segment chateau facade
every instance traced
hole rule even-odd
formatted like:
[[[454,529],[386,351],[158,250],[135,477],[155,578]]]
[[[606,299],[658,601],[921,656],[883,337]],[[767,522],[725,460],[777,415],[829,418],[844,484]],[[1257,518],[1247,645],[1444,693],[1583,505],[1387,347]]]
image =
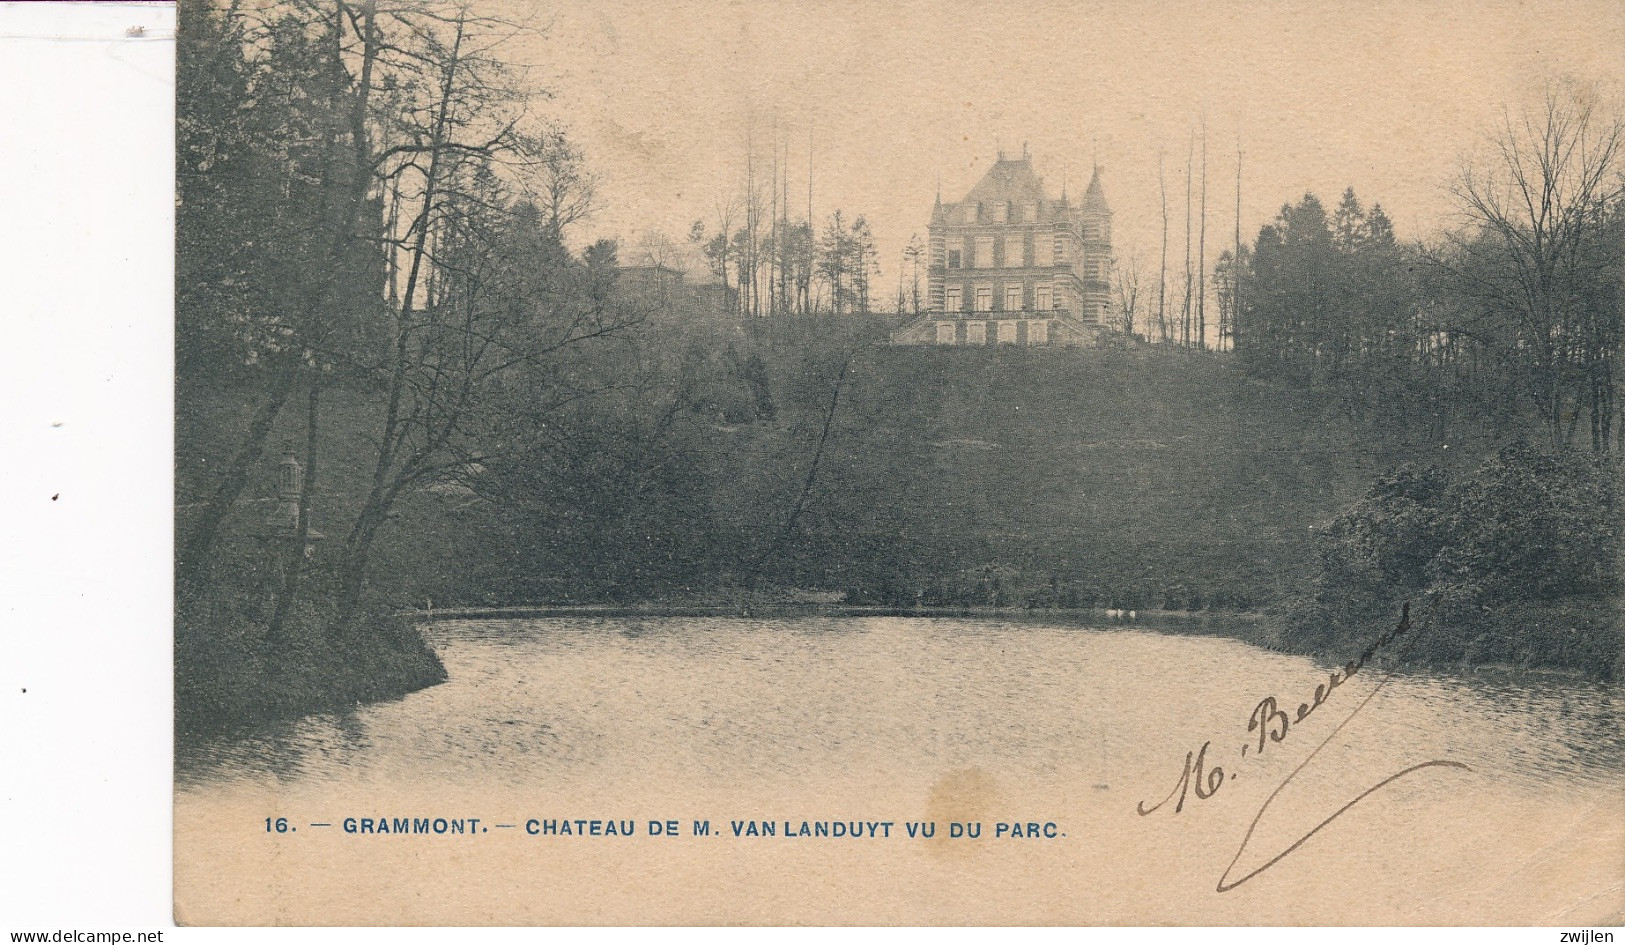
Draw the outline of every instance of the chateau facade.
[[[1048,196],[1028,157],[1007,158],[1002,154],[982,179],[959,203],[943,203],[939,193],[929,225],[929,288],[926,311],[891,334],[894,345],[950,345],[1092,346],[1097,344],[1107,313],[1111,257],[1111,216],[1096,167],[1080,206],[1071,206],[1064,189],[1058,199]]]

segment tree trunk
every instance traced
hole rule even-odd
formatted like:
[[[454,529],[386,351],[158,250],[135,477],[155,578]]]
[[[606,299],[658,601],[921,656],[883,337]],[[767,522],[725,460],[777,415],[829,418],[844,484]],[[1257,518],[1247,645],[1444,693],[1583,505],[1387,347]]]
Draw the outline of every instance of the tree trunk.
[[[1612,428],[1614,411],[1615,397],[1612,364],[1613,360],[1611,356],[1605,356],[1601,381],[1602,394],[1601,406],[1600,452],[1607,453],[1611,451]]]
[[[1207,147],[1205,121],[1202,133],[1201,197],[1198,246],[1198,288],[1196,302],[1196,347],[1205,349],[1206,326],[1205,315],[1206,282],[1205,239],[1208,179],[1207,170]]]
[[[251,477],[251,471],[263,454],[264,445],[291,390],[297,373],[294,365],[278,365],[273,368],[268,390],[214,493],[206,503],[177,554],[177,584],[194,586],[206,578],[220,529]]]
[[[463,22],[459,20],[455,41],[446,60],[433,135],[431,156],[425,178],[422,208],[416,226],[416,237],[397,320],[394,359],[386,411],[371,488],[346,543],[340,572],[333,629],[342,633],[349,627],[359,607],[371,546],[394,498],[389,482],[401,429],[401,402],[405,391],[411,333],[409,327],[428,251],[428,236],[439,191],[441,162],[464,34]]]
[[[1165,300],[1168,238],[1168,213],[1165,180],[1162,157],[1159,152],[1159,190],[1161,213],[1161,250],[1159,264],[1159,277],[1157,311],[1157,321],[1160,340],[1166,342],[1169,336]]]
[[[755,561],[749,577],[749,587],[754,591],[762,572],[769,562],[781,553],[790,540],[811,496],[837,411],[843,385],[855,353],[848,351],[833,382],[830,398],[826,407],[820,432],[806,477],[781,530],[774,542],[764,554]]]
[[[1181,314],[1181,343],[1188,347],[1191,341],[1192,329],[1192,291],[1194,283],[1193,278],[1191,253],[1192,245],[1192,183],[1194,156],[1194,138],[1192,138],[1188,156],[1186,172],[1186,206],[1184,260],[1184,289]]]

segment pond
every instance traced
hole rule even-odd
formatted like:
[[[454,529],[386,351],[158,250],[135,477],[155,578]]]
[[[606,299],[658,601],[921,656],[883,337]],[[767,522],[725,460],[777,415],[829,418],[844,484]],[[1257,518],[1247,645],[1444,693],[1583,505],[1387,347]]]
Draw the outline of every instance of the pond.
[[[1276,742],[1247,727],[1265,696],[1294,716],[1333,667],[1218,637],[973,618],[567,618],[442,621],[426,629],[449,670],[448,682],[403,698],[178,747],[176,779],[177,908],[184,921],[427,922],[448,914],[505,923],[1180,923],[1575,924],[1619,910],[1625,859],[1625,741],[1618,688],[1581,679],[1395,673],[1367,666]],[[479,820],[479,837],[386,836],[344,832],[346,818]],[[1368,795],[1271,867],[1224,894],[1214,889],[1234,857],[1232,881],[1268,861],[1370,787],[1407,768],[1438,760]],[[637,824],[633,837],[537,835],[526,825],[594,820]],[[889,823],[890,837],[792,837],[802,824]],[[1208,744],[1203,770],[1178,787],[1188,756]],[[648,836],[648,821],[678,821],[683,837]],[[774,825],[775,837],[733,836],[734,824]],[[1037,838],[1002,835],[998,824],[1040,825]],[[248,868],[259,878],[252,889],[221,880]],[[907,824],[935,824],[932,838],[907,837]],[[980,825],[981,837],[949,837],[953,825]],[[693,821],[709,821],[712,836],[692,837]],[[299,832],[277,835],[278,816]]]

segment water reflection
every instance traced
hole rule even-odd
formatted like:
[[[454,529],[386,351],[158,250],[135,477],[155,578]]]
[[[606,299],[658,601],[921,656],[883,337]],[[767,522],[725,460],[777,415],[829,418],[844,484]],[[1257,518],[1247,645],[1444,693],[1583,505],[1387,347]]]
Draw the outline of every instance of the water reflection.
[[[1240,745],[1249,711],[1266,694],[1294,706],[1325,677],[1315,662],[1213,637],[977,619],[839,618],[765,619],[595,617],[445,622],[432,629],[450,681],[399,700],[294,720],[177,747],[177,782],[183,794],[233,782],[371,784],[403,779],[492,784],[624,779],[658,759],[703,783],[792,776],[838,778],[873,770],[904,778],[952,768],[980,768],[1023,779],[1090,772],[1092,784],[1123,784],[1166,766],[1167,755],[1209,739]],[[1621,694],[1612,686],[1569,678],[1401,673],[1340,736],[1346,757],[1384,759],[1401,747],[1409,755],[1461,760],[1495,780],[1538,788],[1555,782],[1617,784],[1625,764]],[[1368,687],[1328,701],[1323,734],[1351,709]]]

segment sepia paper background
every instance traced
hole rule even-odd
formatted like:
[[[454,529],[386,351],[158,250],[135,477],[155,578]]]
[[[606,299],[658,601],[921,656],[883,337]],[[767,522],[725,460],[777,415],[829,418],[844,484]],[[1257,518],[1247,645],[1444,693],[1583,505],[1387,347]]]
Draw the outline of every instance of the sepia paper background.
[[[1278,866],[1228,894],[1213,889],[1248,818],[1289,767],[1179,814],[1137,815],[1175,782],[1183,755],[1209,738],[1233,752],[1257,699],[1274,692],[1295,706],[1324,676],[1308,660],[1272,678],[1205,678],[1202,703],[1160,704],[1165,680],[1120,667],[1114,704],[1157,721],[1158,735],[1110,745],[1057,744],[1046,776],[953,758],[937,768],[900,764],[857,743],[844,758],[739,768],[732,782],[655,755],[560,781],[465,783],[452,768],[413,772],[376,788],[316,786],[279,772],[176,802],[175,915],[180,924],[544,924],[1619,925],[1625,902],[1625,776],[1619,771],[1556,804],[1535,786],[1485,770],[1425,772],[1364,803]],[[546,36],[515,41],[512,61],[531,64],[556,97],[536,107],[569,130],[600,177],[601,204],[576,241],[664,230],[678,240],[743,168],[745,149],[786,151],[792,194],[802,193],[810,155],[818,214],[837,206],[864,209],[889,273],[909,236],[924,232],[934,194],[957,200],[1000,154],[1029,150],[1048,187],[1081,194],[1095,165],[1103,167],[1119,251],[1148,259],[1157,245],[1157,160],[1177,179],[1193,137],[1205,126],[1216,193],[1208,216],[1222,234],[1237,211],[1230,190],[1241,150],[1243,239],[1307,190],[1332,200],[1347,186],[1378,198],[1410,239],[1448,224],[1453,204],[1442,186],[1502,108],[1570,71],[1617,85],[1625,38],[1625,9],[1614,3],[1123,3],[736,3],[579,3],[553,9],[498,3],[492,11],[531,19]],[[521,830],[476,839],[362,838],[303,826],[350,816],[478,816],[487,824],[537,817],[607,817],[709,821],[719,831],[732,819],[908,821],[1055,821],[1068,836],[1046,841],[803,843],[639,836],[615,842],[524,837]],[[1383,678],[1371,672],[1302,729],[1299,758]],[[1387,761],[1393,770],[1456,751],[1448,715]],[[886,727],[888,682],[875,679],[852,716]],[[680,717],[700,695],[669,679],[650,679]],[[1369,784],[1323,785],[1301,818]],[[283,815],[301,829],[298,837],[268,837],[262,821]],[[1278,824],[1277,847],[1297,835]]]

